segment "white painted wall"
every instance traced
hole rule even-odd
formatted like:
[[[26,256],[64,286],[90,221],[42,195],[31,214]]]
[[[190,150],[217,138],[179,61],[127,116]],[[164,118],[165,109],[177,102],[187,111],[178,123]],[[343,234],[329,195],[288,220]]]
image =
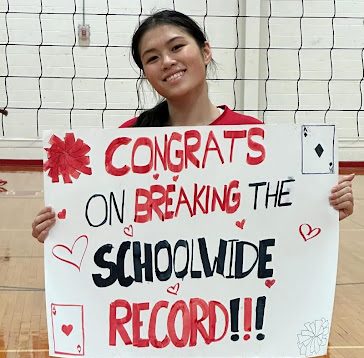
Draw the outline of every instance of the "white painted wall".
[[[219,63],[217,77],[209,82],[210,94],[215,104],[225,103],[232,107],[263,119],[268,123],[336,123],[340,139],[340,160],[364,160],[364,142],[363,93],[364,0],[142,0],[142,9],[138,0],[86,0],[86,22],[91,26],[91,42],[89,47],[78,47],[77,27],[82,21],[82,0],[0,0],[0,108],[6,107],[9,112],[8,117],[0,116],[0,159],[32,159],[41,158],[39,134],[45,129],[92,127],[116,127],[132,116],[138,105],[135,83],[139,73],[130,57],[129,44],[141,12],[145,15],[156,9],[173,8],[191,15],[205,28],[213,48],[214,58]],[[148,88],[145,94],[145,106],[150,106],[156,101]]]

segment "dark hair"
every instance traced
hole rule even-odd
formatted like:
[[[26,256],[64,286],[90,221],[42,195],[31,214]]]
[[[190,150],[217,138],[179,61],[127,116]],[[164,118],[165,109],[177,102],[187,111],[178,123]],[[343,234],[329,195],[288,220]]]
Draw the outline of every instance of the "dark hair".
[[[182,29],[187,33],[194,38],[197,44],[202,49],[207,40],[205,34],[196,22],[188,16],[180,12],[172,10],[163,10],[153,14],[144,20],[139,26],[135,32],[132,39],[131,49],[133,58],[138,67],[143,71],[143,67],[139,50],[139,45],[142,38],[146,32],[158,26],[165,25],[171,25],[176,26]],[[169,118],[168,104],[166,100],[164,100],[149,110],[147,110],[140,114],[134,126],[137,127],[150,127],[154,126],[158,127],[167,125]]]

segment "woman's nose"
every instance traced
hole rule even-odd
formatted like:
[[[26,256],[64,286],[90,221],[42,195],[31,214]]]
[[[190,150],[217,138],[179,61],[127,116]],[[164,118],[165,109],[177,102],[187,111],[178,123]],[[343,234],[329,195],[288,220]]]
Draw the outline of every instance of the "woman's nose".
[[[165,54],[163,57],[163,65],[162,63],[163,69],[167,69],[174,65],[175,63],[176,65],[176,60],[169,54]]]

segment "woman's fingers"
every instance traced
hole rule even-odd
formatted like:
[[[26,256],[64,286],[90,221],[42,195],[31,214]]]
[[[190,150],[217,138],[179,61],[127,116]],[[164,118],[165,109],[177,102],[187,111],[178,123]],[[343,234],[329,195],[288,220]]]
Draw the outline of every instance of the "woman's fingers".
[[[32,236],[39,240],[37,241],[44,242],[48,234],[49,230],[54,224],[56,220],[55,215],[51,207],[44,207],[38,214],[34,220],[32,224]]]
[[[49,228],[48,228],[44,230],[38,235],[37,240],[42,243],[44,243],[44,242],[47,237],[49,232]]]
[[[352,181],[356,175],[354,174],[347,175],[341,176],[339,180],[337,185],[332,188],[329,198],[330,203],[335,209],[339,211],[339,219],[341,220],[349,216],[353,213],[354,205],[354,201],[352,187]]]
[[[352,173],[348,175],[343,175],[339,177],[338,185],[339,184],[340,184],[346,181],[347,181],[351,182],[355,177],[355,173]]]
[[[51,210],[53,209],[47,210],[42,209],[35,218],[32,225],[33,227],[33,228],[47,220],[54,218],[55,218],[55,213]]]
[[[346,186],[335,192],[331,194],[329,198],[331,206],[332,205],[336,205],[344,201],[353,199],[353,194],[351,186]]]
[[[33,229],[33,236],[37,238],[38,238],[41,233],[46,230],[49,231],[50,227],[55,223],[56,219],[54,218],[49,218],[34,226]]]
[[[338,184],[333,187],[331,191],[333,193],[340,190],[345,187],[349,186],[350,187],[352,186],[352,182],[355,177],[355,176],[354,172],[353,174],[341,176],[339,178]]]

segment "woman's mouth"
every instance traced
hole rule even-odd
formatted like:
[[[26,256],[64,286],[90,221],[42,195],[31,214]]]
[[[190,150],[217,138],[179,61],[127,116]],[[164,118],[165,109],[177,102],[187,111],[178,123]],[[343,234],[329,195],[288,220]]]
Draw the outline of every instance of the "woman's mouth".
[[[178,72],[173,74],[173,75],[168,76],[165,80],[167,82],[173,81],[178,79],[182,77],[184,75],[185,71],[186,70],[182,70]]]

